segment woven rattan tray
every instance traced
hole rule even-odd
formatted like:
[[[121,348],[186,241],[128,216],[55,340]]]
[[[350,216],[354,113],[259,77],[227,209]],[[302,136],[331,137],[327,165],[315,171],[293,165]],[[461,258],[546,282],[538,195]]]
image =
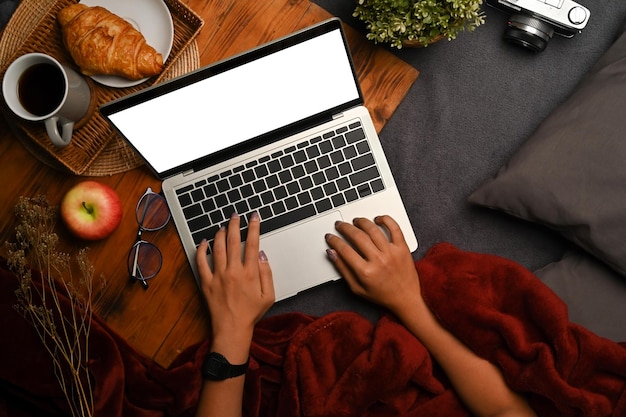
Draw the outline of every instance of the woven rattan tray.
[[[109,175],[138,166],[142,163],[130,148],[121,140],[95,108],[104,103],[197,68],[199,59],[195,39],[203,24],[202,19],[186,6],[177,0],[164,0],[171,12],[174,24],[174,37],[172,49],[162,74],[136,86],[125,88],[112,88],[90,81],[94,98],[94,109],[89,118],[79,122],[70,145],[62,149],[56,148],[49,140],[42,124],[27,122],[17,118],[6,108],[6,104],[1,100],[1,109],[18,137],[25,138],[24,145],[36,156],[48,163],[78,175]],[[62,45],[60,29],[56,20],[58,11],[77,0],[23,0],[5,29],[0,44],[0,75],[3,75],[9,64],[17,57],[30,52],[43,52],[55,57],[61,62],[75,67],[69,55]]]

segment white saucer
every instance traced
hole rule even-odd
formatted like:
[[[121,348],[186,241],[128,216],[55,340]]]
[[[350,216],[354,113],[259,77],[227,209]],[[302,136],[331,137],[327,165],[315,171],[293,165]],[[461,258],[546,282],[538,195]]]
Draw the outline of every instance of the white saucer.
[[[174,35],[174,29],[172,17],[169,10],[166,5],[162,0],[82,0],[81,3],[90,6],[100,6],[121,17],[128,21],[138,30],[143,34],[148,44],[155,48],[156,51],[162,54],[164,63],[167,59],[172,47]],[[147,78],[136,80],[129,80],[123,77],[106,75],[98,75],[90,77],[103,85],[111,87],[130,87],[144,82]]]

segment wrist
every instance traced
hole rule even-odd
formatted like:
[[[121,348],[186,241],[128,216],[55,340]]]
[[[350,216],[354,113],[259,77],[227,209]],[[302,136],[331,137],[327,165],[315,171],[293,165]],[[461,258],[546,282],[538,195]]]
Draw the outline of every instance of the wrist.
[[[252,340],[252,333],[245,332],[243,333],[223,333],[215,334],[210,344],[210,352],[217,352],[224,356],[230,363],[237,364],[245,363],[248,359]]]

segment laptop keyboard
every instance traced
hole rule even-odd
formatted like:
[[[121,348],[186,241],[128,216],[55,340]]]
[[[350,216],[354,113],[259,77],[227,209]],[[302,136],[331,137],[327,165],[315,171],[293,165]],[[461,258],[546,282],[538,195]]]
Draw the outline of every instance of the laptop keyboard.
[[[260,158],[199,181],[176,190],[177,196],[196,246],[205,238],[209,241],[211,249],[214,236],[221,226],[226,225],[233,212],[241,215],[242,241],[246,239],[249,214],[257,210],[261,219],[261,234],[266,233],[308,218],[383,190],[384,185],[361,124],[357,121]]]

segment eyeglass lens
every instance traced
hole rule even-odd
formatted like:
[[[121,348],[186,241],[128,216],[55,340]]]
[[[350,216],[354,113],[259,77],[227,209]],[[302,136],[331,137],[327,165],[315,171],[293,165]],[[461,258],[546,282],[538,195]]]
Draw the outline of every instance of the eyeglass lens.
[[[137,221],[141,228],[150,231],[158,230],[163,227],[168,223],[170,216],[169,209],[165,200],[162,196],[153,192],[147,192],[142,197],[137,205],[136,214]]]

